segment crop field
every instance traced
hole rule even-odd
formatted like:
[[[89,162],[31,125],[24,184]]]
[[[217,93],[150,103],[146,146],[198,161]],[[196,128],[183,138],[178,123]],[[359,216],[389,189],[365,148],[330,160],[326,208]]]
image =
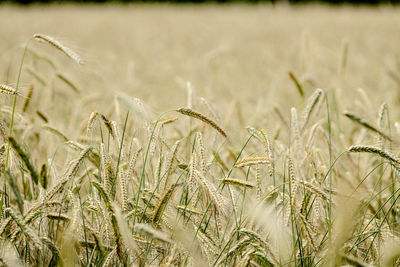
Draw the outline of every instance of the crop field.
[[[60,5],[20,7],[0,4],[0,266],[326,266],[400,266],[400,8],[387,6],[369,7],[302,5],[157,5]]]

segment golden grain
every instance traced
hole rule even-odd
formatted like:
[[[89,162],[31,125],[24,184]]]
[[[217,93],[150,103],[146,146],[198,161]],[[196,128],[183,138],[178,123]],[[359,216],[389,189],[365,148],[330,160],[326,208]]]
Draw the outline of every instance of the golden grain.
[[[35,34],[34,33],[33,38],[38,40],[43,41],[49,44],[66,55],[70,58],[77,62],[77,63],[82,65],[85,63],[84,62],[78,54],[77,54],[69,48],[61,44],[60,42],[53,38],[49,36],[42,34]]]
[[[189,108],[179,108],[181,109],[177,109],[176,111],[184,115],[198,119],[204,122],[212,127],[218,131],[222,136],[227,137],[227,135],[224,130],[221,129],[215,122],[203,115]]]

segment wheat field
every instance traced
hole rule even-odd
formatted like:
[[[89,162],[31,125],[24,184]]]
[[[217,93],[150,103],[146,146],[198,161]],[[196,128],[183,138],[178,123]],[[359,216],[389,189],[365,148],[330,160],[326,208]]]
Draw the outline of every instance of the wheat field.
[[[59,5],[22,7],[0,4],[0,184],[0,266],[400,266],[400,157],[400,33],[400,9],[388,6],[367,7],[303,5],[281,5],[131,5],[123,6]]]

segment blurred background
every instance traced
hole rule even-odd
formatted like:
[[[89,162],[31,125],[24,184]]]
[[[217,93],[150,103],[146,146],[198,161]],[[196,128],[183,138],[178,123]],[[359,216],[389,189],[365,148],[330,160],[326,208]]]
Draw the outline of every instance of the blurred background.
[[[85,3],[89,2],[98,3],[108,3],[112,2],[117,3],[159,3],[163,2],[174,3],[254,3],[274,3],[281,2],[298,3],[303,4],[301,3],[317,2],[335,4],[342,4],[346,3],[355,4],[370,4],[374,5],[384,3],[391,3],[393,4],[400,3],[400,0],[170,0],[166,1],[158,0],[93,0],[89,1],[81,0],[70,0],[66,1],[54,0],[0,0],[0,2],[5,2],[22,4],[43,3],[50,3],[55,2],[59,3],[64,2],[76,2]]]
[[[187,101],[187,82],[191,83],[196,100],[203,97],[212,103],[217,103],[223,121],[233,131],[238,131],[248,125],[263,127],[276,120],[276,109],[280,109],[285,118],[290,118],[290,107],[301,107],[304,103],[288,73],[293,73],[302,85],[305,97],[311,95],[317,87],[332,90],[340,101],[335,115],[340,119],[342,110],[349,109],[372,118],[384,100],[390,105],[398,105],[400,98],[400,23],[399,8],[387,2],[383,4],[329,4],[320,2],[309,4],[293,4],[281,1],[252,4],[241,2],[219,4],[212,2],[200,4],[146,3],[125,5],[115,1],[97,5],[60,1],[49,4],[34,3],[22,5],[31,1],[10,1],[0,6],[0,15],[2,22],[0,29],[0,78],[3,83],[12,85],[16,78],[23,46],[36,32],[52,36],[78,53],[87,62],[84,67],[78,68],[62,55],[45,45],[35,42],[29,46],[35,53],[59,63],[56,70],[73,81],[82,93],[76,101],[82,101],[83,105],[79,112],[86,119],[94,109],[107,115],[117,94],[124,94],[142,99],[158,114],[185,106]],[[53,74],[53,70],[48,66],[37,65],[35,58],[30,55],[26,64],[34,73],[23,71],[21,92],[26,95],[32,82],[44,87],[44,91],[57,90],[65,94],[64,86]],[[373,103],[356,105],[361,93],[374,96]],[[59,128],[65,127],[65,123],[60,123]],[[400,110],[391,113],[395,117]],[[49,97],[48,101],[57,103]]]

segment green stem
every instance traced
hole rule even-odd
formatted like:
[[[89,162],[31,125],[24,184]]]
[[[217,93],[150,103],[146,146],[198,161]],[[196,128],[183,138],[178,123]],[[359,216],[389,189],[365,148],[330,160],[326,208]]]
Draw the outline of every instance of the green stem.
[[[134,215],[133,218],[133,225],[135,225],[136,221],[137,212],[138,208],[140,195],[141,191],[141,188],[144,182],[145,170],[146,165],[148,160],[149,151],[152,140],[154,137],[155,130],[159,121],[158,119],[155,124],[148,143],[145,156],[140,179],[139,186],[136,198],[135,209]]]
[[[329,164],[333,169],[332,148],[332,135],[331,122],[330,111],[328,94],[326,92],[326,99],[328,127],[328,132],[329,142],[328,146],[329,150]],[[332,226],[332,182],[333,176],[332,178],[332,173],[330,170],[329,175],[329,188],[330,192],[329,192],[328,213],[328,236],[331,243],[332,240],[331,230]]]

